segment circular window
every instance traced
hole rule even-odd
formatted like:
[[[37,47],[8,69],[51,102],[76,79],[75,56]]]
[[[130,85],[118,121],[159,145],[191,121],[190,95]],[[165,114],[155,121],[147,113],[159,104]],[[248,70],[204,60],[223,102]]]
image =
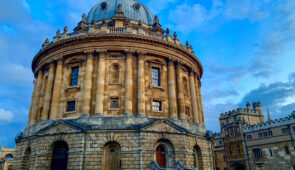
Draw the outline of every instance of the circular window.
[[[133,6],[134,10],[139,11],[140,9],[140,5],[137,3],[136,2]]]
[[[108,3],[104,2],[100,5],[101,9],[102,10],[106,10],[107,8],[107,4]]]

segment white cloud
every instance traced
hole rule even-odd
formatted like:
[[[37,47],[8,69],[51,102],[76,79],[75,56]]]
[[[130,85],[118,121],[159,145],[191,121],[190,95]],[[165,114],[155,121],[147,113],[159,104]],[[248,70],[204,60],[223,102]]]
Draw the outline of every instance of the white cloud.
[[[14,116],[12,112],[7,110],[1,109],[0,110],[0,120],[8,122],[12,121],[12,120]]]
[[[5,81],[7,85],[7,83],[19,83],[17,84],[24,83],[31,83],[33,80],[33,75],[31,70],[29,69],[31,68],[27,68],[21,65],[8,63],[0,67],[0,73],[2,76],[0,82]]]

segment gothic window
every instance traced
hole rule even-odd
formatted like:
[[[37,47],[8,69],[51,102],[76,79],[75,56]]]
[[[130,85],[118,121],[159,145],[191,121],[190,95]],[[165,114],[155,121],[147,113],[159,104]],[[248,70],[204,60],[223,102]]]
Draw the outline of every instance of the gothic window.
[[[78,84],[79,69],[79,67],[74,67],[72,68],[71,77],[70,86],[77,86]]]
[[[53,148],[52,159],[51,166],[51,170],[65,170],[67,169],[68,153],[68,146],[66,142],[62,141],[58,141],[54,143]]]
[[[158,68],[152,67],[152,85],[155,86],[160,86],[160,69]]]
[[[27,148],[25,152],[25,153],[22,164],[22,168],[21,169],[25,170],[29,170],[30,168],[30,160],[31,152],[31,148]]]
[[[261,160],[263,158],[262,154],[262,150],[259,148],[255,148],[253,149],[254,159],[257,160]]]
[[[263,132],[264,137],[267,137],[268,135],[268,133],[267,132]]]
[[[68,101],[67,104],[67,110],[65,111],[70,112],[74,112],[76,107],[76,101]]]
[[[183,83],[184,93],[187,94],[188,94],[188,82],[186,78],[183,78]]]
[[[104,2],[100,5],[102,11],[107,9],[107,4],[108,3]]]
[[[263,134],[262,133],[258,133],[259,138],[263,138]]]
[[[119,83],[120,81],[120,66],[117,64],[113,64],[110,69],[110,83]]]
[[[157,112],[161,112],[162,110],[162,102],[158,100],[153,100],[152,103],[152,107],[153,111]]]
[[[251,140],[252,139],[252,135],[248,135],[246,136],[247,140]]]
[[[102,169],[109,170],[114,170],[121,169],[121,150],[120,145],[116,142],[108,142],[104,147],[103,151],[102,168]]]

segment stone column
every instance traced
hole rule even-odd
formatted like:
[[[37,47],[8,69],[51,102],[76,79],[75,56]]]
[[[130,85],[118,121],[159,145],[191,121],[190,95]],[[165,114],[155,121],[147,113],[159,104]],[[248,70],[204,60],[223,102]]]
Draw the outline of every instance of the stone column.
[[[63,74],[62,72],[63,68],[63,61],[61,57],[57,62],[57,66],[55,76],[54,86],[53,90],[51,106],[50,111],[50,119],[57,119],[58,117],[58,113],[60,100],[61,86]]]
[[[42,120],[47,120],[49,118],[49,114],[51,102],[53,86],[54,78],[55,66],[54,62],[51,62],[50,65],[48,76],[47,84],[46,86],[45,93],[45,97],[44,102],[42,115],[41,116]]]
[[[141,116],[145,115],[145,73],[144,75],[145,71],[144,69],[145,65],[144,60],[144,55],[147,54],[143,52],[139,52],[138,57],[138,115]],[[131,73],[132,75],[132,72]]]
[[[204,121],[203,110],[202,112],[203,108],[202,103],[201,93],[199,85],[200,83],[198,78],[196,75],[195,79],[196,93],[197,99],[198,111],[198,115],[200,123],[204,126]]]
[[[175,77],[175,70],[174,61],[171,59],[169,59],[168,64],[168,91],[169,105],[169,109],[170,117],[173,118],[177,118],[177,107],[176,94]]]
[[[36,78],[33,82],[34,86],[32,95],[31,100],[30,108],[29,115],[28,119],[27,124],[28,125],[32,124],[32,118],[31,120],[32,116],[33,113],[32,112],[33,108],[34,100],[36,93],[35,95],[36,92],[37,80]]]
[[[86,70],[84,82],[84,89],[83,98],[82,113],[89,114],[90,114],[90,108],[91,96],[92,82],[93,64],[93,53],[91,51],[87,51],[86,62]]]
[[[190,71],[189,77],[190,79],[190,86],[191,98],[191,102],[193,117],[193,122],[196,123],[200,123],[200,121],[198,115],[198,108],[197,99],[195,86],[194,73],[193,71]]]
[[[41,94],[41,89],[42,85],[43,75],[42,71],[39,71],[37,79],[36,88],[36,92],[35,90],[34,94],[35,92],[34,99],[32,106],[32,113],[30,119],[30,124],[33,124],[37,122],[37,117],[39,106],[38,108]]]
[[[129,50],[128,50],[124,52],[126,52],[126,57],[125,74],[126,72],[125,79],[125,114],[128,115],[132,115],[132,95],[133,85],[133,81],[132,74],[133,76],[132,67],[132,62],[133,52]]]
[[[97,83],[96,98],[96,102],[95,113],[98,114],[103,114],[103,109],[104,111],[103,105],[104,99],[104,95],[105,77],[105,57],[107,50],[96,50],[98,51],[95,51],[99,53],[99,57],[98,74]]]
[[[177,64],[177,85],[178,89],[177,87],[178,104],[179,108],[178,107],[179,113],[179,118],[183,120],[185,120],[185,110],[184,95],[183,90],[182,73],[182,68],[181,70],[182,65],[179,61]]]

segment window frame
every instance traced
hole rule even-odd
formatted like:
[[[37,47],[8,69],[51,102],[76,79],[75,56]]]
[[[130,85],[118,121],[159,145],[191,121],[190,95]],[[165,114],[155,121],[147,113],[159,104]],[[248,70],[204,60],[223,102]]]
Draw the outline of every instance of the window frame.
[[[110,96],[109,99],[108,110],[120,110],[121,108],[121,102],[120,97],[116,96]],[[116,100],[117,100],[117,104],[118,106],[117,107],[113,107],[113,101]]]
[[[76,113],[77,111],[77,99],[70,99],[66,101],[65,113]],[[74,104],[74,110],[73,111],[69,111],[68,108],[69,108],[69,104],[70,102],[74,102],[75,106]]]
[[[72,68],[71,66],[71,71],[70,75],[69,79],[70,77],[69,86],[71,87],[75,87],[79,86],[79,79],[80,67],[78,66],[73,66]],[[77,81],[76,84],[73,84],[73,78],[74,80],[73,75],[73,70],[75,69],[79,70],[77,72],[77,79],[76,77]]]
[[[151,69],[151,83],[153,87],[161,87],[161,69],[157,67],[152,66]],[[154,83],[154,81],[155,79],[153,75],[155,69],[156,70],[158,71],[157,79],[156,80],[158,81],[156,86]]]
[[[122,68],[120,64],[118,63],[111,63],[109,67],[108,74],[108,84],[111,85],[121,85],[122,83]],[[119,78],[118,76],[118,82],[112,82],[112,75],[111,73],[113,72],[111,72],[115,65],[117,65],[119,70],[118,73]]]
[[[151,111],[157,113],[163,113],[164,111],[163,104],[163,100],[159,99],[152,99],[151,102]],[[158,106],[162,109],[158,111],[159,110],[154,110],[154,102],[158,102],[161,104]]]

